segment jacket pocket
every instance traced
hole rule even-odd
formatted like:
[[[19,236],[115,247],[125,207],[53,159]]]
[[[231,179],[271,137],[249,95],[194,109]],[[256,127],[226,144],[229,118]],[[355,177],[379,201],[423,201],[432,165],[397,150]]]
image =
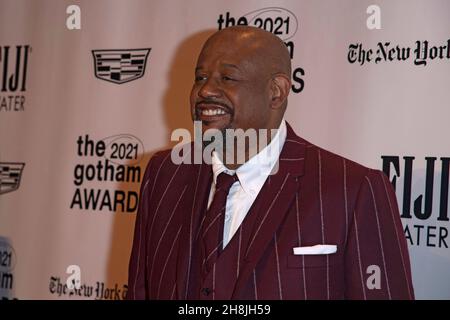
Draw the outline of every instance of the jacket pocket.
[[[338,263],[340,258],[339,254],[333,253],[335,254],[308,255],[297,255],[291,254],[287,256],[287,268],[316,268],[323,267],[332,266]]]

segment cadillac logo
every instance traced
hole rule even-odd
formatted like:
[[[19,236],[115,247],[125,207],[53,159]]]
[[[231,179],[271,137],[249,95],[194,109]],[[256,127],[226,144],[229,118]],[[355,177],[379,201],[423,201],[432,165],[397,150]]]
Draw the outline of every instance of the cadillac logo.
[[[0,162],[0,194],[2,194],[14,191],[18,189],[20,185],[21,176],[25,163],[16,163]]]
[[[144,74],[148,55],[150,54],[151,48],[146,48],[144,49],[127,49],[105,50],[93,50],[95,76],[100,79],[118,84],[121,84],[141,78]]]

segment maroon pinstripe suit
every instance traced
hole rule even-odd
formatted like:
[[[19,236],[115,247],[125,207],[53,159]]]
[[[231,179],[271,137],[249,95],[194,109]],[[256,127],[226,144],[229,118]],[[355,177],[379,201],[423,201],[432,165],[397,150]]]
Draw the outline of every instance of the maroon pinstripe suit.
[[[141,188],[141,195],[129,268],[128,299],[186,299],[193,286],[209,288],[208,294],[199,294],[198,299],[410,299],[414,298],[410,269],[409,255],[403,233],[395,195],[389,181],[380,171],[372,170],[324,150],[298,137],[288,124],[287,138],[281,153],[278,172],[268,178],[256,200],[237,232],[223,251],[209,274],[201,280],[194,277],[196,283],[188,281],[196,268],[195,254],[198,247],[194,240],[200,220],[205,212],[212,176],[211,165],[174,165],[170,159],[170,150],[157,153],[149,162]],[[337,244],[337,252],[329,255],[294,255],[292,248],[318,244]],[[379,274],[379,287],[373,284]],[[379,267],[374,273],[369,265]]]

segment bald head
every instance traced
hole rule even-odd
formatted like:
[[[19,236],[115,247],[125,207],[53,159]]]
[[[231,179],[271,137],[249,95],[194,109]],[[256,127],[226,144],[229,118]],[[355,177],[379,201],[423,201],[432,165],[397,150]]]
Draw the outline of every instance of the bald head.
[[[245,52],[252,61],[259,66],[260,70],[264,71],[271,75],[280,73],[290,77],[291,71],[291,63],[289,51],[284,43],[280,38],[269,32],[259,28],[247,26],[233,26],[216,32],[207,40],[203,48],[220,43],[226,44],[230,48],[237,52]]]

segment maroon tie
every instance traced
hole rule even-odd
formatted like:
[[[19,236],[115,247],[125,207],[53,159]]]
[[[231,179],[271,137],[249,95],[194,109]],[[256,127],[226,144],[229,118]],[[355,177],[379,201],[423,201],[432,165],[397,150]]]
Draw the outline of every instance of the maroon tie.
[[[223,172],[217,177],[216,183],[216,187],[213,199],[208,210],[207,210],[205,219],[202,224],[201,234],[203,239],[204,253],[204,258],[203,263],[204,271],[209,272],[212,266],[216,260],[221,249],[223,241],[224,216],[226,208],[226,201],[229,190],[234,183],[238,180],[237,175],[230,175]]]

